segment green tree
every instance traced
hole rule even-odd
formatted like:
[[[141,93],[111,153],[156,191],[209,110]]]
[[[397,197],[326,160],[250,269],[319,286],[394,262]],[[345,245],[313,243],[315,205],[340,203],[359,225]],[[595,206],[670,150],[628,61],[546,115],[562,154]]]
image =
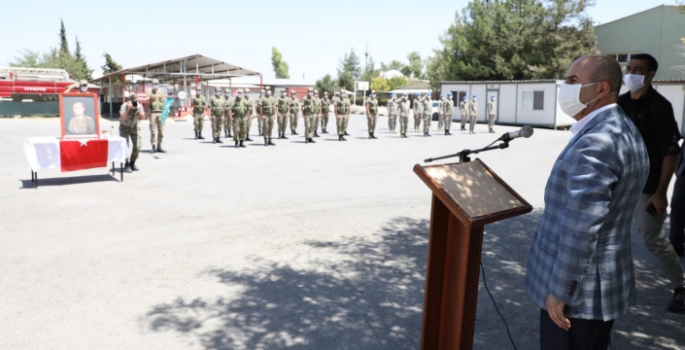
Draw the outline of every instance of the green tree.
[[[416,79],[424,79],[423,68],[424,64],[419,53],[415,51],[408,54],[407,58],[409,63],[409,64],[403,67],[401,71],[405,76]]]
[[[335,80],[328,74],[322,78],[316,81],[315,90],[322,94],[327,91],[331,96],[334,92],[335,88]]]
[[[379,75],[379,71],[375,67],[375,63],[372,56],[370,56],[369,55],[367,64],[364,70],[359,79],[362,81],[371,81]]]
[[[382,91],[391,91],[390,86],[385,78],[381,77],[377,77],[373,78],[370,84],[370,88],[371,90]]]
[[[73,75],[78,79],[84,79],[89,81],[92,80],[92,74],[93,70],[89,69],[86,61],[84,57],[81,52],[81,47],[78,38],[76,38],[76,49],[73,57],[74,63],[74,70]]]
[[[340,60],[337,68],[338,82],[338,86],[350,91],[354,89],[354,81],[359,79],[361,72],[361,68],[359,59],[352,48],[349,54],[345,53],[344,57]]]
[[[390,90],[394,90],[397,88],[401,86],[407,85],[409,81],[406,77],[402,76],[398,77],[395,77],[387,80],[387,82],[389,86],[389,92]]]
[[[64,63],[69,61],[71,57],[71,53],[70,52],[64,24],[63,20],[60,20],[61,24],[60,31],[60,40],[59,59]]]
[[[397,60],[392,60],[389,64],[381,63],[381,70],[386,71],[392,70],[396,70],[401,71],[405,66],[403,63]]]
[[[290,78],[289,73],[289,67],[287,63],[282,60],[282,55],[278,49],[272,46],[272,65],[277,79],[286,79]]]
[[[103,71],[103,75],[106,75],[117,71],[122,70],[122,66],[121,66],[112,59],[111,55],[106,52],[103,55],[105,59],[105,64],[101,67]]]
[[[29,50],[24,50],[19,53],[19,56],[15,56],[15,61],[8,63],[12,67],[46,68],[60,68],[59,56],[57,49],[52,48],[46,53],[41,53]]]

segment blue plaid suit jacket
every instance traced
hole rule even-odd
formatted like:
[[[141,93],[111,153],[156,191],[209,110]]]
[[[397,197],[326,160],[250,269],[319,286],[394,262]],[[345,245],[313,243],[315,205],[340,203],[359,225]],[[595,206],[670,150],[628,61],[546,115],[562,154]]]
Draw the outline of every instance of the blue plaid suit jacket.
[[[639,196],[646,182],[649,171],[648,155],[642,138],[639,132],[620,107],[616,106],[599,113],[583,128],[561,153],[553,167],[545,189],[545,208],[535,235],[527,264],[526,277],[526,288],[528,293],[541,308],[546,309],[546,299],[550,293],[568,305],[565,310],[566,317],[608,321],[626,313],[629,305],[635,299],[635,286],[630,235],[633,213]]]

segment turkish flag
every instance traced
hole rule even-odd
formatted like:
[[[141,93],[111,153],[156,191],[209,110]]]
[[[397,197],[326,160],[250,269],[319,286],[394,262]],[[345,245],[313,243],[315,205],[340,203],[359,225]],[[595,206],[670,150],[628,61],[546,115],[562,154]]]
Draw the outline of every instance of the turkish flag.
[[[109,143],[107,139],[86,139],[80,140],[60,140],[60,149],[61,171],[64,172],[103,167],[107,167],[108,151],[108,145]]]

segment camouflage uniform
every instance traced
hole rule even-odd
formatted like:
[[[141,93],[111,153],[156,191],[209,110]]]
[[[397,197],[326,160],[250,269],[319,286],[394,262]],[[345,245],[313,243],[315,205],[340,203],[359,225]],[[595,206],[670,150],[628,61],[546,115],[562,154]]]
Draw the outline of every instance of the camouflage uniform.
[[[260,94],[259,98],[255,101],[256,103],[255,107],[257,110],[257,114],[258,134],[259,136],[263,136],[263,131],[264,121],[261,117],[261,116],[258,112],[259,104],[260,106],[260,101],[264,98],[265,94],[265,92],[263,88],[261,91],[260,89]]]
[[[131,106],[126,114],[128,103],[123,103],[119,112],[121,116],[119,130],[119,135],[125,139],[130,146],[132,143],[132,151],[130,157],[126,163],[126,172],[131,172],[132,170],[137,170],[135,163],[139,155],[142,143],[140,132],[139,118],[144,116],[144,108],[142,104],[140,104],[136,107]],[[132,94],[128,97],[134,102],[137,98],[135,94]]]
[[[474,96],[471,101],[469,103],[468,107],[470,118],[469,133],[474,134],[475,134],[475,128],[477,116],[477,112],[478,106]]]
[[[432,100],[430,96],[426,95],[423,99],[422,102],[423,118],[424,124],[423,130],[424,136],[432,136],[429,134],[432,118]]]
[[[396,98],[394,94],[391,98],[387,103],[388,115],[388,126],[391,133],[395,133],[396,131],[397,120],[398,106],[398,102],[399,102]]]
[[[330,105],[331,103],[329,98],[326,92],[321,100],[321,124],[322,133],[328,133],[327,130],[327,126],[329,117],[330,109]]]
[[[220,139],[223,123],[224,105],[224,101],[222,97],[216,94],[210,98],[210,103],[211,119],[212,131],[213,143],[222,143]]]
[[[305,120],[305,134],[306,142],[314,142],[313,138],[317,126],[316,123],[316,117],[320,110],[320,106],[318,105],[315,97],[310,95],[309,95],[302,99],[302,110],[303,116]],[[310,87],[310,93],[313,91]]]
[[[488,103],[487,108],[488,106],[488,121],[489,131],[490,133],[494,133],[494,124],[496,117],[496,103],[492,98]]]
[[[287,96],[287,93],[277,100],[278,123],[278,127],[279,139],[281,138],[288,139],[285,137],[285,133],[287,126],[289,117],[290,105],[290,100]]]
[[[246,128],[247,118],[249,111],[252,107],[252,104],[244,98],[236,98],[233,105],[231,112],[231,116],[233,124],[234,134],[234,140],[237,147],[240,142],[240,146],[243,146],[243,142],[246,140]]]
[[[251,141],[253,140],[249,138],[249,135],[252,123],[252,119],[254,111],[254,104],[252,100],[249,98],[248,92],[249,94],[249,89],[245,89],[244,100],[248,103],[250,107],[247,114],[246,118],[245,127],[245,141]]]
[[[293,135],[297,135],[296,131],[298,123],[298,118],[300,111],[300,105],[299,101],[295,95],[294,89],[291,93],[291,97],[289,101],[289,110],[290,116],[291,134]],[[306,129],[305,134],[306,136]]]
[[[335,110],[336,120],[337,132],[339,136],[339,140],[346,141],[344,137],[347,127],[351,107],[351,103],[349,99],[342,97],[342,93],[340,98],[336,100],[334,106]]]
[[[468,101],[465,99],[460,102],[461,126],[461,130],[466,130],[465,127],[466,122],[469,117],[468,108]]]
[[[451,135],[450,131],[451,127],[451,123],[454,115],[454,102],[452,98],[452,95],[448,94],[443,103],[444,117],[444,129],[446,135]]]
[[[232,94],[230,89],[225,89],[224,102],[223,100],[224,112],[224,133],[226,138],[231,137],[232,122],[229,117],[229,112],[232,108],[235,102],[235,98]]]
[[[438,131],[442,131],[444,126],[444,111],[443,113],[444,105],[444,96],[441,96],[438,101]]]
[[[260,111],[260,118],[263,124],[262,133],[265,141],[265,145],[274,145],[271,140],[271,137],[273,129],[277,103],[276,99],[269,94],[258,101],[258,104]]]
[[[193,107],[194,127],[195,132],[196,136],[196,139],[204,139],[201,134],[203,129],[204,119],[204,112],[207,106],[206,100],[204,96],[200,95],[201,96],[192,98],[191,102]]]
[[[315,119],[313,123],[314,137],[321,137],[318,133],[318,128],[321,118],[322,108],[322,100],[319,96],[319,93],[315,91],[314,93],[314,97],[315,103],[318,109],[317,113],[316,111]]]
[[[162,152],[161,145],[163,137],[164,125],[162,122],[162,115],[165,103],[166,103],[166,97],[164,93],[157,88],[154,88],[148,95],[148,103],[150,107],[150,123],[149,123],[151,138],[152,152],[158,151]],[[156,85],[159,82],[155,79],[151,82]],[[155,148],[159,146],[159,150]]]
[[[398,106],[400,126],[400,131],[401,137],[406,138],[407,131],[408,125],[408,118],[410,113],[410,109],[411,109],[409,100],[403,98],[398,102]]]
[[[371,98],[370,96],[366,103],[367,111],[369,139],[374,139],[376,138],[374,134],[375,132],[376,124],[378,117],[378,101],[375,97]],[[376,92],[372,91],[372,95]]]
[[[413,100],[414,120],[414,129],[417,133],[418,132],[420,127],[422,115],[423,115],[423,110],[422,97],[418,96]]]

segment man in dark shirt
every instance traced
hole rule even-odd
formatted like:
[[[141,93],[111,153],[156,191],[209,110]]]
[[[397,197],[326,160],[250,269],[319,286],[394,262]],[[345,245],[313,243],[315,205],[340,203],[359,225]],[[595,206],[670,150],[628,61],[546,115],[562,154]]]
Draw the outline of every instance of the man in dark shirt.
[[[626,67],[625,82],[630,91],[620,96],[617,102],[635,124],[643,136],[650,160],[650,173],[635,210],[635,222],[647,248],[658,260],[674,287],[674,295],[667,308],[670,312],[685,314],[685,273],[678,257],[663,229],[663,225],[667,214],[668,201],[666,194],[680,151],[678,144],[680,138],[671,103],[654,89],[651,84],[658,68],[657,60],[649,54],[633,54]]]
[[[670,239],[673,246],[679,256],[683,256],[685,253],[685,142],[682,147],[681,153],[676,170],[676,180],[671,201],[671,211],[670,218],[671,224]]]

